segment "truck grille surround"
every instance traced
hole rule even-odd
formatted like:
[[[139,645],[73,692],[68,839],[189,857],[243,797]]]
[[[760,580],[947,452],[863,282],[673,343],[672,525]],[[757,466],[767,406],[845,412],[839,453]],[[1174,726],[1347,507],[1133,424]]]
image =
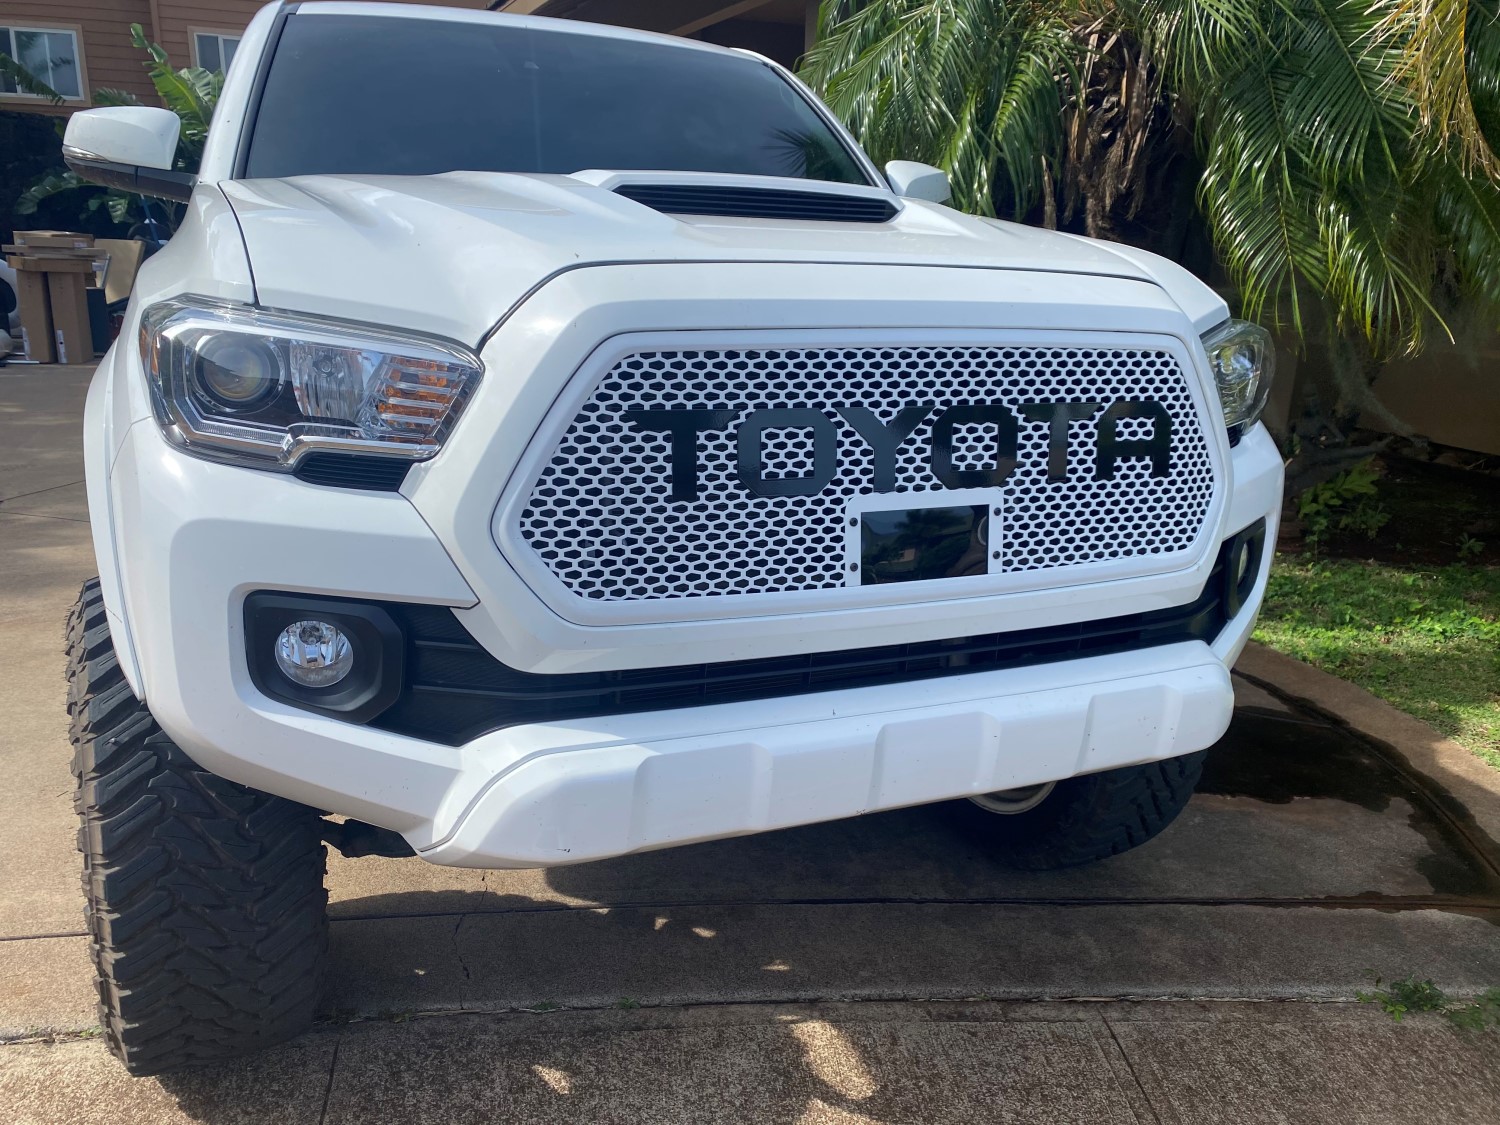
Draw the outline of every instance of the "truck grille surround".
[[[1187,376],[1173,355],[1160,347],[936,345],[657,349],[628,352],[600,379],[553,448],[516,519],[521,539],[572,595],[598,604],[839,589],[847,585],[847,520],[850,500],[874,492],[875,454],[837,408],[867,407],[887,426],[905,406],[930,404],[933,410],[896,450],[894,493],[911,495],[916,505],[940,502],[943,489],[929,461],[934,421],[947,406],[1002,403],[1019,419],[1015,469],[1000,487],[999,554],[989,575],[1018,575],[1149,556],[1182,556],[1201,534],[1216,490],[1213,462]],[[714,408],[738,419],[758,409],[819,410],[838,428],[837,467],[831,482],[813,495],[756,496],[746,489],[738,470],[735,426],[698,432],[696,498],[673,499],[672,435],[631,426],[626,412]],[[1145,399],[1161,405],[1172,421],[1170,471],[1161,477],[1146,458],[1123,459],[1104,480],[1094,472],[1100,415],[1068,426],[1068,474],[1059,481],[1049,471],[1049,423],[1024,416],[1027,403],[1083,402],[1107,404]],[[767,482],[814,475],[813,435],[806,427],[764,430],[761,475]],[[953,468],[982,469],[995,464],[995,426],[960,423],[953,432]],[[1117,423],[1122,442],[1151,436],[1153,420],[1127,417]]]

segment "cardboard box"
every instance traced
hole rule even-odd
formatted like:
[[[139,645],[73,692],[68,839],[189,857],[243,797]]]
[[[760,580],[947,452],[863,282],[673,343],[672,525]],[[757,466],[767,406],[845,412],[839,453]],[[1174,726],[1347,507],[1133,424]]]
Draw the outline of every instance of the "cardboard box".
[[[45,256],[82,257],[97,252],[98,244],[92,243],[86,246],[78,247],[67,245],[29,245],[22,243],[10,243],[0,247],[5,253],[27,256]]]
[[[94,355],[84,277],[78,272],[49,271],[45,273],[50,305],[57,362],[61,364],[82,364],[92,362]]]
[[[145,243],[137,240],[98,239],[95,247],[99,253],[108,255],[109,262],[104,279],[105,301],[113,302],[127,298],[131,292],[136,275],[144,258]]]
[[[91,362],[95,356],[89,313],[87,290],[94,280],[94,251],[86,250],[82,256],[36,248],[23,255],[11,255],[7,260],[15,270],[20,298],[23,346],[29,358],[40,363],[81,364]]]
[[[38,231],[14,231],[14,244],[28,249],[49,248],[85,249],[93,247],[94,241],[93,236],[79,232],[42,230]]]
[[[33,256],[11,256],[7,258],[8,263],[20,273],[25,272],[88,274],[95,272],[95,264],[92,253],[84,257],[62,256],[55,257]]]
[[[39,363],[51,363],[55,361],[55,346],[47,285],[47,275],[41,272],[17,270],[17,282],[22,348],[27,358]]]

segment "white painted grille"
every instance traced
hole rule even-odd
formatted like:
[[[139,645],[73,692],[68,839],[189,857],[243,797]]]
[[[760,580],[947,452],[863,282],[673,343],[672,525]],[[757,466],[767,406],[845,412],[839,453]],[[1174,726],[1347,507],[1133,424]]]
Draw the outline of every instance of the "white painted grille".
[[[520,534],[555,576],[577,596],[605,603],[842,588],[846,580],[846,506],[853,495],[872,492],[873,453],[835,408],[866,405],[888,424],[902,406],[930,402],[937,408],[897,450],[896,492],[941,494],[929,463],[931,425],[943,406],[1003,402],[1017,414],[1025,402],[1156,400],[1173,420],[1170,473],[1153,477],[1147,459],[1122,459],[1112,479],[1094,480],[1097,419],[1070,425],[1068,479],[1049,481],[1047,424],[1021,418],[1015,470],[1002,487],[1000,556],[991,573],[1010,574],[1184,551],[1197,539],[1216,488],[1212,463],[1184,373],[1170,353],[1162,349],[999,346],[866,346],[715,350],[642,350],[626,355],[608,372],[576,415],[539,477],[520,516]],[[622,416],[628,409],[711,408],[740,411],[809,407],[826,412],[840,431],[838,470],[831,484],[813,496],[756,497],[737,476],[735,425],[698,435],[699,494],[692,502],[671,499],[671,437],[627,426]],[[763,440],[764,478],[797,477],[813,471],[810,430],[766,430]],[[961,469],[989,465],[995,444],[992,426],[959,426],[954,433],[954,467]],[[1150,434],[1150,420],[1124,419],[1118,437],[1126,440]]]

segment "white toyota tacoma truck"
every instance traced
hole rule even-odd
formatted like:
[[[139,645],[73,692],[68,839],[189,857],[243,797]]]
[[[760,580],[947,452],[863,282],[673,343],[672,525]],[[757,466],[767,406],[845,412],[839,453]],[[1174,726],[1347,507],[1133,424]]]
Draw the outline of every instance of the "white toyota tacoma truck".
[[[803,85],[760,56],[618,29],[439,8],[341,3],[274,4],[257,14],[239,45],[195,176],[172,170],[179,122],[167,110],[123,106],[74,114],[65,157],[87,178],[186,202],[181,229],[141,270],[120,339],[101,363],[86,402],[87,489],[100,577],[86,586],[69,623],[70,701],[89,920],[106,1039],[136,1075],[224,1057],[295,1035],[314,1018],[326,955],[325,845],[468,867],[547,867],[941,801],[1012,863],[1047,868],[1103,858],[1145,842],[1177,816],[1232,712],[1230,672],[1262,599],[1281,497],[1282,461],[1259,419],[1273,362],[1267,336],[1182,269],[1149,253],[954,212],[941,171],[904,161],[878,169]]]

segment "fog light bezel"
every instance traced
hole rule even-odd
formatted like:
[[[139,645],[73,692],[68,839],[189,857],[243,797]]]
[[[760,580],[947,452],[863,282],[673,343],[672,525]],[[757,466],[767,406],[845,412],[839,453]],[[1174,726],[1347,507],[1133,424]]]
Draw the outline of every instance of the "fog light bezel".
[[[253,684],[263,695],[287,704],[349,722],[368,723],[395,703],[403,690],[406,638],[392,617],[381,607],[349,599],[258,591],[245,597],[244,612],[247,663]],[[345,634],[353,648],[354,664],[347,675],[328,687],[310,687],[291,680],[276,663],[275,646],[286,626],[308,619],[325,621]]]
[[[1267,533],[1267,521],[1262,517],[1233,536],[1223,546],[1223,602],[1226,622],[1235,618],[1249,601],[1259,580],[1264,558]],[[1242,556],[1246,564],[1242,574],[1235,574],[1236,563]]]

